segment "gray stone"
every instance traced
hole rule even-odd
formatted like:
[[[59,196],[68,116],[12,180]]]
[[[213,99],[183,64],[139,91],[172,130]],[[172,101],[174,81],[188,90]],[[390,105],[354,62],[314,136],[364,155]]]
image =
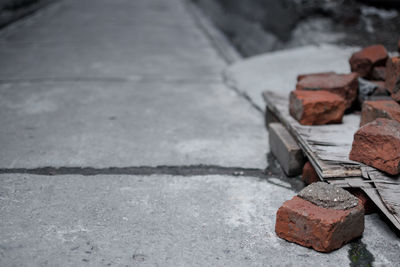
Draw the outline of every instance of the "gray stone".
[[[271,153],[277,158],[280,164],[286,175],[293,176],[301,174],[306,159],[305,158],[301,149],[297,143],[294,139],[281,123],[269,123],[269,144]]]
[[[298,196],[316,205],[326,208],[341,210],[348,209],[357,206],[359,201],[357,198],[345,190],[341,188],[335,186],[324,182],[316,182],[306,187],[298,193]]]

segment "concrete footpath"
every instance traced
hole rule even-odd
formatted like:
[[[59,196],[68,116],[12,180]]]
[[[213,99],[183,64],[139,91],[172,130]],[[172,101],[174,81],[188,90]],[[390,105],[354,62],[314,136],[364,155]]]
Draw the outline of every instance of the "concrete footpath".
[[[262,113],[248,100],[225,83],[227,64],[197,22],[184,0],[99,0],[95,1],[65,0],[57,2],[0,32],[0,266],[316,266],[346,266],[353,262],[357,264],[369,263],[378,266],[392,266],[400,261],[399,240],[377,214],[367,216],[365,234],[362,238],[330,254],[322,254],[277,238],[274,231],[276,209],[286,200],[290,199],[303,186],[299,180],[285,178],[269,155],[268,136],[264,126]]]

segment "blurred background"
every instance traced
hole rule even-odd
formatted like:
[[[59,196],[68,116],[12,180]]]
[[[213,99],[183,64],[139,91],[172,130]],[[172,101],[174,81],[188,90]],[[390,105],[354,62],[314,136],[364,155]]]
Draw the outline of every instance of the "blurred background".
[[[399,16],[400,6],[400,1],[393,0],[359,1],[332,0],[216,0],[193,0],[206,14],[218,28],[222,30],[244,57],[271,51],[311,44],[328,43],[362,46],[381,43],[391,51],[397,50],[397,44],[395,40],[399,38],[400,20]]]

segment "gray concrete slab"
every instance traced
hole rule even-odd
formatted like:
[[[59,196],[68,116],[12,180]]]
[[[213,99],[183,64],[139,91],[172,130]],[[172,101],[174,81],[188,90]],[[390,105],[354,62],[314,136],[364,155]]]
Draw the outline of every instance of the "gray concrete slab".
[[[4,148],[0,153],[0,168],[32,168],[48,166],[57,167],[114,167],[201,164],[258,168],[266,167],[265,154],[268,150],[268,143],[261,117],[247,102],[236,95],[222,81],[221,71],[227,66],[186,9],[183,1],[139,0],[93,1],[60,1],[23,22],[0,33],[0,104],[1,119],[0,140]]]
[[[319,46],[308,46],[268,53],[252,57],[236,63],[229,66],[225,72],[226,77],[233,86],[239,91],[248,95],[256,105],[263,109],[265,108],[265,103],[262,98],[262,91],[269,90],[279,92],[288,93],[295,88],[297,75],[307,73],[333,71],[340,73],[348,73],[350,70],[348,60],[352,53],[358,49],[354,47],[345,47],[323,44]]]
[[[184,177],[162,176],[55,176],[0,175],[0,215],[2,219],[0,223],[0,266],[75,266],[79,265],[100,266],[129,266],[138,264],[148,266],[345,266],[349,263],[347,246],[330,254],[322,254],[279,239],[274,233],[275,213],[280,204],[296,194],[287,188],[276,186],[258,178],[218,176]],[[400,242],[387,232],[385,227],[373,224],[375,232],[367,234],[373,236],[371,243],[384,241],[396,247]],[[380,254],[391,263],[399,260],[399,255],[391,254],[377,244],[374,254]],[[385,241],[379,235],[385,233]]]
[[[173,165],[195,165],[200,164],[250,168],[263,168],[267,166],[266,154],[268,150],[267,134],[264,128],[262,116],[244,100],[220,83],[212,83],[191,81],[159,82],[151,80],[138,82],[53,82],[0,84],[0,125],[0,142],[2,146],[0,153],[0,168],[34,168],[48,166],[57,167],[66,166],[103,168],[112,167]]]
[[[218,55],[203,32],[199,29],[194,20],[186,10],[182,0],[171,1],[149,0],[134,1],[122,0],[112,2],[101,0],[94,5],[89,1],[61,1],[53,7],[43,11],[19,26],[5,31],[0,37],[0,56],[2,60],[0,64],[0,79],[22,79],[53,78],[76,79],[82,77],[96,78],[119,77],[135,79],[145,76],[151,76],[157,79],[164,78],[202,77],[207,76],[216,77],[224,67],[225,63]]]
[[[0,235],[0,266],[82,266],[130,266],[138,264],[146,266],[333,266],[347,266],[349,262],[348,254],[351,244],[329,254],[319,253],[278,238],[274,231],[276,209],[285,201],[295,195],[289,185],[271,177],[270,181],[249,177],[211,176],[177,177],[173,176],[43,176],[2,174],[0,178]],[[377,216],[366,216],[366,228],[362,241],[379,264],[392,265],[400,261],[399,249],[400,241]],[[281,186],[273,185],[278,182]]]

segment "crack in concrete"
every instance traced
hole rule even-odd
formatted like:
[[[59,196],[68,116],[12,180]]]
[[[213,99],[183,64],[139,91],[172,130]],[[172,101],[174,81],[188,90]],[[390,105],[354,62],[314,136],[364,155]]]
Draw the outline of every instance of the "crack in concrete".
[[[205,175],[222,175],[245,176],[264,178],[267,176],[263,169],[232,167],[226,167],[211,165],[190,165],[186,166],[142,166],[120,167],[108,167],[104,168],[84,167],[54,167],[24,168],[0,168],[0,174],[13,174],[20,173],[25,174],[48,175],[82,175],[86,176],[93,175],[150,175],[161,174],[182,176]]]
[[[187,177],[192,176],[222,175],[229,176],[234,176],[253,177],[267,182],[273,185],[299,192],[304,186],[303,182],[299,179],[295,179],[286,177],[272,155],[268,155],[269,166],[265,169],[233,167],[227,167],[212,165],[201,165],[167,166],[166,165],[158,166],[142,166],[120,167],[108,167],[104,168],[86,167],[50,167],[52,166],[33,168],[0,168],[0,174],[27,174],[53,176],[60,175],[81,175],[85,176],[102,175],[141,175],[145,176],[156,175],[162,175],[183,176]],[[283,184],[276,182],[276,178],[283,182]]]

